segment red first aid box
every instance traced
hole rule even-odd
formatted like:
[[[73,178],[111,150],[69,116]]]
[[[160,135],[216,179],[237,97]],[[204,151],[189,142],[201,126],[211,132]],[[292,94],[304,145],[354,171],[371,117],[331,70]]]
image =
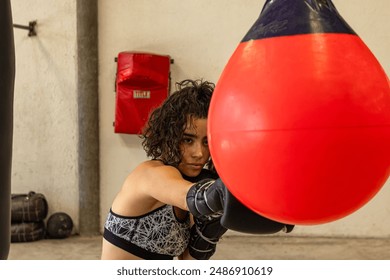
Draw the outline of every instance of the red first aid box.
[[[169,95],[170,81],[170,56],[150,53],[130,52],[119,52],[117,59],[116,90],[115,119],[114,126],[115,133],[137,134],[141,134],[142,129],[146,123],[152,110],[160,105]]]

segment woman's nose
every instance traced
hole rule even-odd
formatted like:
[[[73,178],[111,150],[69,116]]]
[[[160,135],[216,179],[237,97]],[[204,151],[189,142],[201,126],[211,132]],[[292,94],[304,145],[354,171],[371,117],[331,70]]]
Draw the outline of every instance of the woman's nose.
[[[204,154],[204,148],[202,144],[201,143],[197,143],[193,146],[192,157],[198,158],[202,158]]]

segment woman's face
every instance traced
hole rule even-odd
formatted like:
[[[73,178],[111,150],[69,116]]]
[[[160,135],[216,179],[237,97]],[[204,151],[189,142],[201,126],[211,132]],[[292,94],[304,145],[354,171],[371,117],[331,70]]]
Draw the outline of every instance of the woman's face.
[[[199,175],[202,169],[209,159],[210,155],[208,144],[207,135],[207,119],[202,119],[193,118],[191,126],[191,118],[187,122],[187,126],[184,132],[183,138],[181,141],[180,148],[182,155],[182,159],[178,166],[178,168],[181,172],[187,176],[192,177]]]

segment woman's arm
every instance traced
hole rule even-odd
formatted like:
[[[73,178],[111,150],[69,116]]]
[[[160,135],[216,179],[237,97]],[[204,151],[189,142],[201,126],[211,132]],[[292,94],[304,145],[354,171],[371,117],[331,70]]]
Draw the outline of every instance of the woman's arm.
[[[180,255],[178,259],[181,260],[194,260],[196,259],[192,257],[189,253],[189,249],[187,248],[181,256]]]
[[[161,163],[150,162],[148,166],[144,167],[142,172],[140,172],[139,176],[143,176],[143,182],[140,186],[141,190],[140,191],[146,195],[152,197],[160,202],[178,207],[184,210],[188,210],[186,199],[188,191],[193,184],[183,178],[179,170],[174,167],[165,165]]]

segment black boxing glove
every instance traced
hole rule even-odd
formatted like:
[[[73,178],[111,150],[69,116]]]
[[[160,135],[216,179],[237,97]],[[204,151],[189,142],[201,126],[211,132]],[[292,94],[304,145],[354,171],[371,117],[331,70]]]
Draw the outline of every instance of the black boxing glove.
[[[190,212],[194,217],[199,218],[203,218],[211,216],[216,217],[221,216],[223,212],[225,196],[227,190],[223,182],[219,179],[214,180],[212,179],[205,179],[193,184],[187,193],[186,199],[188,208]]]
[[[221,226],[228,229],[244,233],[257,234],[272,234],[282,231],[288,233],[294,229],[294,225],[285,224],[280,222],[274,221],[260,215],[252,211],[235,198],[232,193],[228,190],[220,179],[214,180],[210,179],[206,179],[198,182],[191,187],[187,194],[187,203],[189,210],[195,218],[202,219],[213,218],[220,218]]]
[[[220,224],[220,220],[223,212],[224,198],[227,190],[222,181],[219,179],[204,179],[199,181],[190,188],[187,194],[187,205],[190,212],[194,217],[195,224],[192,226],[189,244],[189,253],[194,259],[201,260],[208,260],[215,253],[217,244],[222,235],[228,230]]]
[[[194,259],[201,260],[208,260],[215,253],[217,244],[222,235],[228,230],[220,224],[220,217],[217,218],[213,218],[203,219],[194,218],[195,222],[191,229],[191,232],[189,244],[189,253]]]
[[[294,225],[287,224],[271,220],[256,213],[241,203],[238,199],[234,197],[232,193],[227,190],[224,197],[224,212],[221,218],[221,225],[231,230],[237,231],[239,232],[253,234],[273,234],[278,232],[282,232],[289,233],[294,229]]]

